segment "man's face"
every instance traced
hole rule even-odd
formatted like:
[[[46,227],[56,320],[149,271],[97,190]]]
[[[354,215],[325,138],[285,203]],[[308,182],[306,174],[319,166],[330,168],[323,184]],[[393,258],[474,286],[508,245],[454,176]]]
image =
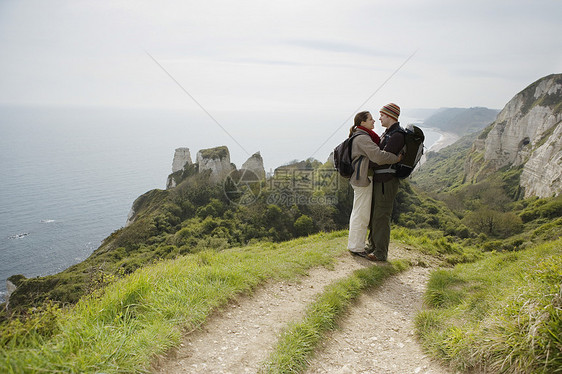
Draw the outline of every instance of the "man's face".
[[[380,121],[382,126],[386,128],[387,128],[394,124],[396,121],[395,119],[383,113],[380,113]]]

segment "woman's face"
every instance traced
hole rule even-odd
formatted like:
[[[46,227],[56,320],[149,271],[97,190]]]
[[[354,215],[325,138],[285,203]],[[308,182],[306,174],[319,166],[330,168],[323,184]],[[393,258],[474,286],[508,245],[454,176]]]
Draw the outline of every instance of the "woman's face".
[[[374,119],[373,119],[371,114],[368,114],[366,121],[364,121],[361,123],[361,127],[362,126],[369,129],[374,129],[374,123],[375,123]]]

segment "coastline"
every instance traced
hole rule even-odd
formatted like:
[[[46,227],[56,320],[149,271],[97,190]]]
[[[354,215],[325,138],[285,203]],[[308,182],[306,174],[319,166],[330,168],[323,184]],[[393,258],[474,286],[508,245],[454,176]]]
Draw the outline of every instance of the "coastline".
[[[432,128],[430,129],[440,135],[439,139],[428,148],[424,152],[420,160],[418,167],[422,166],[425,162],[427,153],[432,152],[437,152],[442,149],[456,142],[461,137],[455,133],[445,132],[436,128]]]
[[[448,132],[443,132],[442,130],[436,129],[432,129],[440,134],[440,138],[428,149],[428,152],[437,152],[442,149],[454,143],[461,138],[460,137],[460,136],[456,134]]]

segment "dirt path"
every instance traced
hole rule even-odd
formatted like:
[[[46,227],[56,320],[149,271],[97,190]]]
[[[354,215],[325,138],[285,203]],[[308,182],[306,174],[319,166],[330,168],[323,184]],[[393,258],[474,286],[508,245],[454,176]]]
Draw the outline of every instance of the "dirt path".
[[[429,268],[414,267],[387,280],[382,287],[366,293],[360,296],[357,303],[340,324],[340,328],[329,335],[310,363],[307,374],[330,373],[434,373],[448,373],[449,371],[430,361],[423,353],[415,338],[414,318],[422,305],[421,301],[430,270]]]
[[[155,364],[154,372],[170,374],[179,373],[256,373],[275,346],[280,332],[288,322],[301,320],[307,306],[324,287],[340,278],[346,277],[359,268],[373,265],[368,261],[345,254],[337,262],[333,270],[322,268],[313,269],[299,281],[270,283],[259,289],[250,297],[246,297],[230,304],[211,318],[202,329],[186,336],[180,347],[171,352]],[[421,306],[421,298],[429,270],[417,266],[389,280],[378,290],[363,295],[348,316],[341,323],[342,328],[327,339],[311,365],[310,373],[359,373],[363,372],[400,373],[445,373],[436,369],[421,353],[414,338],[412,321],[417,307]],[[391,248],[392,257],[426,261],[416,253],[399,248]],[[372,371],[376,368],[389,368],[390,371]],[[384,319],[376,318],[380,314]]]

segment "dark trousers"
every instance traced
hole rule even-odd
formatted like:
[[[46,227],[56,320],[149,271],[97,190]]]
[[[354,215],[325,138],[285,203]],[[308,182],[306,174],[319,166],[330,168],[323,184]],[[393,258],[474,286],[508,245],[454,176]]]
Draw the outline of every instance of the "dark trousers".
[[[373,189],[371,215],[368,240],[366,251],[374,253],[377,258],[382,261],[386,261],[388,256],[388,249],[390,241],[391,219],[394,201],[399,187],[399,178],[393,178],[389,181],[384,183],[378,182],[373,182]]]

